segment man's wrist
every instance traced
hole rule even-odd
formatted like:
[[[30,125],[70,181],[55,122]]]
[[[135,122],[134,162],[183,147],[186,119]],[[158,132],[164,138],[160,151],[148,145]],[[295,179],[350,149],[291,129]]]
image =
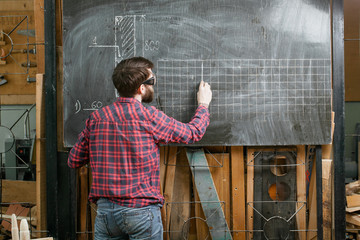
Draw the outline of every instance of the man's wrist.
[[[207,108],[210,106],[208,105],[210,104],[201,102],[197,104],[200,106],[203,106]]]

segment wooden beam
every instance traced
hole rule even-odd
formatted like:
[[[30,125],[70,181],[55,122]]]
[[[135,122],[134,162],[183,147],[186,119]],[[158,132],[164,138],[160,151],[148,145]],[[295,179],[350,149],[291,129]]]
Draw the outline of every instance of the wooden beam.
[[[246,221],[245,214],[245,181],[244,162],[243,151],[243,147],[237,146],[233,146],[231,149],[231,156],[232,186],[232,219],[233,227],[232,225],[233,233],[233,240],[240,240],[245,239],[246,235],[245,234],[246,227],[245,225]]]
[[[36,52],[37,72],[40,73],[45,73],[45,48],[44,21],[44,0],[33,0],[34,4],[35,27],[35,33],[36,31],[35,39],[37,44],[36,48]]]
[[[166,216],[166,221],[165,232],[167,232],[167,239],[170,239],[170,233],[169,235],[170,225],[170,219],[172,207],[171,203],[173,200],[173,192],[174,188],[175,174],[177,158],[177,147],[169,147],[169,153],[167,161],[167,166],[165,182],[164,191],[165,204]]]
[[[253,189],[254,191],[254,162],[255,164],[254,155],[255,149],[248,149],[247,152],[247,187],[246,201],[247,213],[247,230],[249,231],[247,235],[247,239],[253,239],[253,216],[254,212],[253,208],[254,194]]]
[[[45,142],[45,104],[44,83],[43,74],[37,74],[36,77],[36,194],[37,216],[38,223],[37,226],[37,231],[43,231],[47,230],[46,217],[46,211],[47,207],[46,202],[46,165]],[[42,237],[42,233],[38,233],[38,237]]]
[[[166,171],[166,167],[165,163],[166,155],[168,152],[168,146],[161,146],[160,149],[160,190],[162,195],[164,194],[165,178]]]
[[[330,159],[323,159],[322,162],[322,175],[323,197],[323,233],[324,239],[331,239],[332,237],[332,160]]]
[[[67,151],[65,147],[64,146],[64,127],[63,118],[64,120],[63,113],[63,83],[63,62],[62,47],[58,47],[56,48],[57,52],[57,101],[57,110],[58,108],[57,115],[57,141],[58,151]]]
[[[300,240],[305,240],[306,238],[306,232],[303,230],[306,230],[306,172],[305,167],[306,169],[305,160],[305,146],[301,145],[300,145],[298,146],[297,147],[297,160],[296,158],[297,165],[296,169],[297,185],[297,209],[302,209],[297,213],[296,218],[297,231],[298,230],[299,230],[298,235]]]
[[[8,12],[13,11],[33,11],[34,9],[34,1],[30,0],[24,0],[20,1],[1,1],[0,7],[0,11]]]
[[[23,202],[36,204],[36,182],[34,181],[30,181],[8,180],[4,180],[6,179],[2,180],[2,202],[5,203]]]
[[[350,212],[349,213],[360,211],[360,207],[356,207],[350,208],[346,207],[346,212]]]
[[[346,222],[349,223],[356,225],[358,227],[360,227],[360,216],[357,214],[353,214],[347,213],[346,216]]]
[[[313,165],[311,177],[310,181],[309,192],[308,206],[309,210],[309,217],[308,230],[311,230],[309,231],[307,233],[307,239],[310,240],[316,237],[317,236],[317,232],[312,230],[317,230],[317,214],[316,195],[316,161],[313,161]]]
[[[360,195],[358,194],[353,194],[355,195],[346,196],[347,203],[347,207],[349,208],[360,207]]]
[[[88,234],[85,234],[85,232],[88,232],[87,226],[88,216],[88,205],[89,183],[89,170],[87,166],[83,166],[78,170],[79,182],[78,186],[79,188],[79,195],[78,199],[79,199],[78,217],[79,229],[83,234],[79,234],[79,239],[84,240],[88,240]]]
[[[183,228],[184,224],[190,219],[191,211],[191,204],[190,206],[191,198],[191,186],[192,184],[191,179],[191,175],[187,160],[185,151],[182,150],[178,156],[176,161],[177,165],[175,172],[174,189],[177,189],[173,193],[173,197],[171,197],[175,200],[171,203],[170,230],[170,239],[183,239],[183,234],[182,230],[189,230]]]
[[[231,206],[230,201],[231,203],[230,188],[230,157],[228,153],[208,153],[205,154],[209,167],[210,172],[213,180],[216,191],[222,204],[223,209],[225,216],[226,221],[228,226],[230,226]]]
[[[0,104],[3,105],[22,105],[22,104],[26,105],[30,105],[35,103],[36,101],[36,95],[34,94],[19,95],[13,94],[15,95],[6,94],[4,95],[0,95]]]

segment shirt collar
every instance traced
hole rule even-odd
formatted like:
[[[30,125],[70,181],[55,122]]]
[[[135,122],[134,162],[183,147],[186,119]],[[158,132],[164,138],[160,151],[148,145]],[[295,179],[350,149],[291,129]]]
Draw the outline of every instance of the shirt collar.
[[[139,101],[134,98],[130,97],[118,97],[116,101],[119,102],[126,103],[141,104]]]

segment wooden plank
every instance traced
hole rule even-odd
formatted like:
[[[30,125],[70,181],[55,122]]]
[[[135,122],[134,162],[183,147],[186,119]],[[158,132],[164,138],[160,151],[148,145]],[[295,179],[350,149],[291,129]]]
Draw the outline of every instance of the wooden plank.
[[[173,200],[173,195],[174,185],[176,165],[177,155],[177,147],[169,147],[169,153],[168,158],[166,163],[167,165],[166,176],[165,181],[164,192],[166,216],[165,218],[166,220],[166,225],[165,232],[167,232],[166,238],[170,240],[170,236],[169,232],[170,228],[170,223],[171,209],[172,205],[170,204]]]
[[[36,95],[34,94],[29,94],[19,95],[13,94],[15,95],[4,94],[6,95],[0,95],[0,104],[3,105],[22,105],[20,104],[30,105],[36,103]]]
[[[313,165],[310,183],[309,190],[308,209],[309,207],[309,217],[308,230],[310,230],[310,231],[307,232],[307,239],[312,239],[316,237],[317,236],[317,232],[311,230],[313,230],[317,230],[317,214],[316,195],[316,161],[313,161]]]
[[[57,52],[57,110],[58,108],[57,115],[57,143],[58,151],[66,151],[66,149],[64,146],[64,129],[63,118],[64,120],[63,113],[63,62],[62,47],[58,47],[56,48]]]
[[[306,238],[306,232],[302,230],[304,230],[306,230],[306,186],[305,153],[305,146],[297,146],[297,157],[296,161],[297,165],[296,169],[297,185],[297,209],[302,209],[297,213],[296,218],[296,222],[297,230],[301,230],[301,231],[298,232],[298,236],[300,240],[305,240]]]
[[[13,1],[1,1],[0,7],[0,11],[7,11],[5,12],[14,11],[33,11],[34,9],[34,1],[28,0],[17,1],[11,0]]]
[[[191,198],[191,175],[187,160],[185,151],[183,149],[178,156],[176,161],[177,165],[175,172],[174,188],[177,191],[173,191],[173,197],[171,197],[175,200],[171,204],[170,229],[170,240],[180,240],[184,239],[183,236],[188,236],[188,230],[190,230],[185,228],[188,227],[191,211],[191,204],[190,206]],[[183,225],[186,224],[186,226]]]
[[[63,18],[62,20],[63,14],[63,0],[57,0],[55,1],[56,9],[55,7],[56,21],[56,46],[63,46],[63,26]]]
[[[168,148],[167,146],[164,146],[160,147],[160,190],[162,195],[164,195],[164,191],[165,179],[166,170],[165,159],[167,159]],[[161,208],[161,217],[164,230],[166,230],[166,209],[165,211],[166,206],[165,204],[165,206]],[[166,236],[164,232],[163,238],[166,239]]]
[[[360,207],[360,195],[356,194],[348,196],[346,196],[347,203],[347,207],[350,208]]]
[[[332,160],[328,159],[323,159],[322,162],[322,176],[323,198],[323,238],[326,239],[331,239],[332,237]]]
[[[160,186],[161,194],[164,194],[165,176],[166,172],[166,167],[165,163],[166,155],[168,152],[168,147],[166,146],[161,146],[160,149]]]
[[[209,153],[205,155],[209,166],[214,166],[209,168],[210,172],[213,180],[216,191],[219,197],[219,199],[222,203],[222,207],[224,212],[226,221],[228,226],[230,226],[231,206],[230,201],[231,203],[230,190],[230,158],[228,153]],[[222,163],[222,166],[218,165]]]
[[[360,211],[360,207],[356,207],[350,208],[346,207],[346,212],[350,212],[349,213]]]
[[[88,201],[88,211],[91,213],[88,213],[89,217],[90,226],[88,226],[88,231],[92,233],[89,233],[89,238],[92,239],[93,239],[94,235],[96,214],[97,214],[96,209],[97,211],[97,205]],[[89,168],[89,175],[88,179],[89,185],[88,190],[90,193],[91,185],[92,187],[93,178],[91,168]]]
[[[34,0],[34,6],[35,26],[35,30],[36,34],[35,36],[35,40],[38,45],[36,45],[36,55],[37,69],[37,73],[45,73],[45,45],[42,45],[45,43],[44,26],[44,0]]]
[[[225,217],[215,185],[208,164],[206,157],[203,150],[187,150],[186,154],[191,168],[193,178],[201,203],[202,208],[204,212],[206,218],[206,222],[209,227],[210,233],[213,240],[223,240],[232,239],[228,225],[226,221]]]
[[[357,214],[353,214],[347,213],[346,216],[346,222],[349,223],[356,225],[358,227],[360,227],[360,216]]]
[[[247,152],[247,192],[246,197],[247,211],[247,230],[251,232],[247,232],[247,239],[253,239],[253,228],[253,216],[254,212],[252,207],[251,206],[253,206],[254,196],[253,189],[254,191],[254,166],[250,166],[255,164],[254,163],[254,155],[255,149],[248,149]]]
[[[351,182],[345,185],[346,191],[346,195],[351,195],[360,193],[360,180],[356,180],[358,181]]]
[[[245,225],[246,221],[245,214],[245,181],[244,164],[243,151],[243,147],[237,146],[233,146],[231,149],[231,155],[232,185],[232,218],[233,240],[240,240],[245,239],[246,235],[245,234]]]
[[[360,24],[359,20],[360,6],[360,1],[356,0],[347,0],[345,1],[344,2],[344,38],[347,39],[358,39],[360,34]]]
[[[78,216],[79,230],[83,233],[79,235],[79,239],[84,240],[88,240],[88,235],[84,233],[87,232],[88,209],[88,204],[89,184],[88,180],[89,176],[89,171],[87,167],[88,166],[84,166],[79,169],[78,168],[79,174],[79,185],[78,183],[79,191],[79,199]]]
[[[28,181],[8,180],[4,180],[6,179],[2,180],[2,202],[5,203],[13,203],[18,202],[31,203],[36,204],[36,182],[34,181]]]
[[[36,77],[36,194],[37,216],[38,223],[37,226],[38,231],[43,231],[47,230],[46,215],[46,207],[47,209],[46,200],[46,166],[45,143],[45,100],[43,78],[43,74],[37,74]],[[42,233],[39,232],[38,237],[42,237]]]
[[[345,89],[346,93],[345,97],[345,101],[360,101],[360,97],[357,90],[360,88],[359,73],[360,75],[360,68],[358,67],[360,63],[360,59],[359,52],[360,50],[359,41],[345,41],[344,44],[344,63],[346,67],[344,70],[345,70]]]
[[[195,182],[193,182],[193,186],[195,198],[195,203],[196,201],[195,208],[195,215],[196,235],[196,239],[208,239],[212,238],[210,236],[209,228],[206,223],[206,219],[205,215],[201,206],[201,202],[197,191]]]

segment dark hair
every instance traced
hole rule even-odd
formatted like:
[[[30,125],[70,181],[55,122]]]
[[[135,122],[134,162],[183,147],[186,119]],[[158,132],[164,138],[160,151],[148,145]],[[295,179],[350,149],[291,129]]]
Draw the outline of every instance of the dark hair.
[[[138,88],[140,87],[141,83],[147,79],[150,74],[148,68],[152,69],[154,65],[151,61],[142,57],[132,57],[134,58],[124,59],[119,63],[114,70],[112,77],[113,83],[119,94],[123,97],[134,97]]]

